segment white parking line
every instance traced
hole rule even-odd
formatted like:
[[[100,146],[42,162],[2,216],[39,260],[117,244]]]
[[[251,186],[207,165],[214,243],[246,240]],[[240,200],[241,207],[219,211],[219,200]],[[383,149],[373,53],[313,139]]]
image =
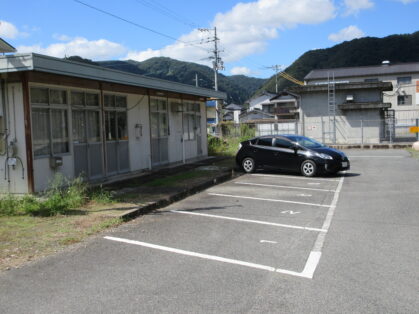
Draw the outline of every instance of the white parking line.
[[[265,201],[286,203],[304,205],[310,206],[325,207],[330,207],[331,205],[318,204],[314,203],[310,203],[293,201],[286,200],[272,199],[263,198],[251,197],[238,195],[234,195],[215,193],[208,193],[208,195],[235,198],[247,199]]]
[[[104,239],[120,242],[146,247],[159,250],[190,256],[206,259],[227,263],[250,267],[273,272],[277,270],[273,267],[252,263],[242,261],[228,258],[205,254],[189,251],[174,248],[143,242],[126,239],[114,237],[105,236]]]
[[[304,269],[302,273],[308,278],[313,278],[314,273],[320,260],[322,252],[321,252],[325,239],[327,232],[323,233],[319,233],[309,257],[307,261]],[[331,223],[336,207],[340,192],[342,188],[344,177],[341,177],[333,199],[330,207],[328,211],[322,227],[322,229],[329,230]]]
[[[398,155],[400,156],[376,156],[370,155],[372,156],[348,156],[349,159],[356,158],[405,158],[409,156]]]
[[[265,243],[276,244],[279,242],[267,240],[260,240],[260,243]]]
[[[235,182],[235,184],[247,185],[254,186],[270,187],[279,188],[294,189],[305,190],[318,191],[331,192],[335,192],[335,190],[321,189],[313,188],[309,188],[290,186],[275,185],[267,184],[263,184],[244,182]]]
[[[189,256],[205,259],[221,262],[243,266],[267,271],[274,272],[307,278],[312,278],[313,268],[313,262],[307,262],[305,267],[302,272],[297,272],[273,267],[254,263],[237,260],[218,256],[205,254],[168,247],[144,242],[114,237],[105,236],[104,239],[119,242],[141,246],[158,250]],[[310,257],[314,254],[311,252],[309,260],[314,259]]]
[[[207,217],[214,218],[229,220],[243,222],[259,224],[287,228],[305,230],[310,231],[323,232],[327,232],[327,229],[324,229],[308,227],[293,225],[284,224],[268,222],[265,221],[253,220],[238,218],[226,216],[215,215],[209,214],[199,213],[184,211],[175,210],[171,210],[171,212],[176,213],[192,215]]]
[[[250,174],[253,176],[269,177],[282,178],[288,178],[302,180],[315,180],[322,181],[337,182],[340,180],[338,179],[328,179],[324,178],[306,177],[293,176],[285,175],[278,175],[260,174]]]

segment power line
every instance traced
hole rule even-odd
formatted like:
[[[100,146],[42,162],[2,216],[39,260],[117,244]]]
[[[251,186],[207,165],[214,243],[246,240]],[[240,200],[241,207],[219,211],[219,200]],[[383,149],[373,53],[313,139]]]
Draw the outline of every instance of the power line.
[[[162,4],[157,2],[158,1],[140,0],[136,0],[136,3],[137,2],[160,13],[181,23],[193,29],[200,27],[195,23],[194,22],[183,17],[174,11],[168,8]]]
[[[164,37],[175,41],[176,42],[180,42],[185,44],[188,45],[194,46],[201,49],[207,50],[207,49],[195,45],[175,38],[171,36],[155,30],[139,24],[135,22],[131,21],[119,16],[112,13],[96,7],[86,3],[79,0],[73,0],[73,1],[92,9],[107,15],[120,20],[137,27],[148,31]]]

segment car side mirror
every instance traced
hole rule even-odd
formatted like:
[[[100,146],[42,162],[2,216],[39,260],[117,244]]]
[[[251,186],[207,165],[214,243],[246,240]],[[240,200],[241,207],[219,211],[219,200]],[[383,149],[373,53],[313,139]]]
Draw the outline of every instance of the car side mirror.
[[[297,152],[299,148],[300,147],[296,144],[293,144],[291,148],[294,150],[294,153],[298,153]]]

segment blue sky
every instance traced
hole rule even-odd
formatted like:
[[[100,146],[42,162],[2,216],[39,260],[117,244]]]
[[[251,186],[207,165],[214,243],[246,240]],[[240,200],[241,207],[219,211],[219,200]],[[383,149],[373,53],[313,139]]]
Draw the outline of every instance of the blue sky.
[[[343,41],[366,36],[381,37],[393,34],[411,33],[419,30],[419,0],[262,0],[246,1],[222,0],[202,1],[180,0],[126,0],[120,1],[78,0],[85,3],[165,35],[159,35],[97,11],[74,0],[44,0],[30,1],[2,1],[0,16],[0,36],[22,52],[36,52],[59,57],[76,55],[95,60],[133,59],[141,61],[154,56],[166,56],[181,60],[207,64],[211,43],[201,44],[209,34],[198,31],[196,27],[209,28],[217,27],[226,68],[224,74],[241,74],[260,77],[269,77],[274,73],[266,67],[276,64],[288,66],[307,50],[330,47]]]

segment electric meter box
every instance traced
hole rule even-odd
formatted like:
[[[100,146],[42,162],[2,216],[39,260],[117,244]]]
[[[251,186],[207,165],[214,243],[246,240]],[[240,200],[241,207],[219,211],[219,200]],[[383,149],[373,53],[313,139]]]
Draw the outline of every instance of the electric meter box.
[[[50,157],[50,167],[54,169],[55,169],[62,166],[63,165],[63,161],[62,157],[54,156],[55,157]]]

